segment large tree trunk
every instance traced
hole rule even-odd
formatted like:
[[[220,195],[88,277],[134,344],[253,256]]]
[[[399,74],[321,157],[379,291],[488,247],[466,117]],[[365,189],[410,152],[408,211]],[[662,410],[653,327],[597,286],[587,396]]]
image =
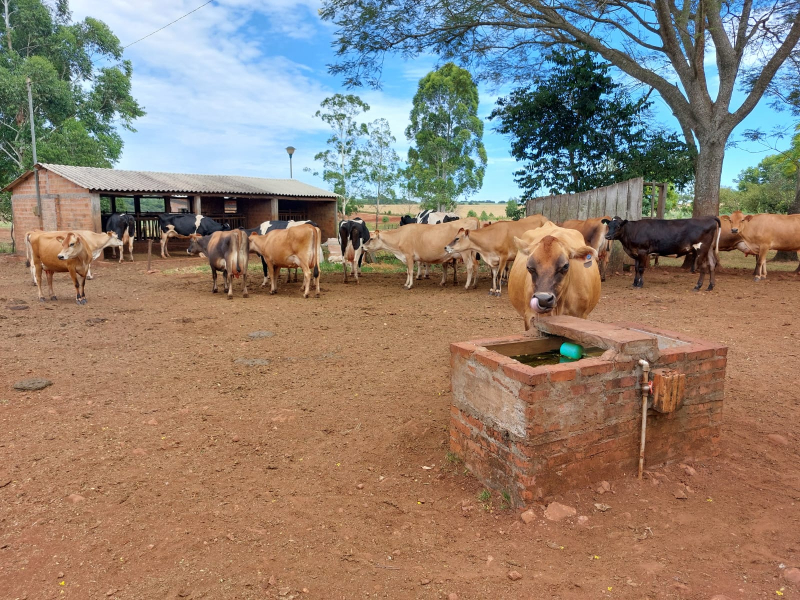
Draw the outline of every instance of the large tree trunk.
[[[800,213],[800,165],[796,170],[795,193],[794,200],[787,210],[788,214],[796,214]],[[777,262],[796,262],[799,260],[797,252],[778,251],[772,261]]]
[[[717,216],[719,212],[719,199],[721,176],[725,146],[725,141],[716,139],[708,141],[700,140],[700,147],[696,162],[693,213],[693,217],[708,216]]]

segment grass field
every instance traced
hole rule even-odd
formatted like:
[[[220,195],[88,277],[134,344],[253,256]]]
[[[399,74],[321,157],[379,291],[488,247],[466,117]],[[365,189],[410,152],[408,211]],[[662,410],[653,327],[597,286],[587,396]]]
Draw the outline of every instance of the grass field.
[[[505,204],[483,203],[474,205],[459,205],[455,211],[459,216],[463,218],[467,216],[469,211],[473,210],[479,217],[484,210],[489,215],[494,215],[493,220],[502,218],[506,218],[505,211]],[[390,211],[392,215],[403,215],[408,214],[415,215],[420,212],[419,204],[413,203],[408,204],[392,205],[382,205],[380,208],[380,214],[388,214]],[[375,205],[366,205],[358,212],[364,214],[366,213],[374,215],[375,209]]]

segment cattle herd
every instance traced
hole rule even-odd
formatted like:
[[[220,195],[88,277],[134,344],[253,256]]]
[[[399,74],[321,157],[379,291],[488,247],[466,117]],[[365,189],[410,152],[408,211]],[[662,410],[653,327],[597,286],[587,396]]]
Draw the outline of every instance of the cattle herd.
[[[451,213],[423,211],[415,217],[403,216],[399,229],[370,232],[361,218],[341,220],[338,234],[345,284],[350,274],[357,284],[365,252],[384,250],[394,255],[407,266],[404,289],[412,289],[415,278],[427,277],[430,264],[442,264],[442,285],[446,284],[448,267],[453,269],[453,283],[458,283],[458,263],[463,262],[467,271],[466,289],[476,287],[479,261],[485,262],[492,271],[489,295],[500,296],[505,279],[512,304],[528,328],[537,314],[561,314],[586,317],[597,304],[608,261],[611,241],[618,240],[635,263],[634,287],[643,287],[643,274],[650,256],[689,256],[700,275],[694,290],[700,290],[708,272],[710,292],[714,287],[719,251],[737,250],[757,256],[754,280],[766,279],[766,257],[769,250],[800,251],[800,215],[744,214],[738,211],[729,216],[671,220],[649,219],[634,221],[608,217],[566,221],[559,226],[538,214],[515,221],[501,221],[483,226],[474,216],[461,219]],[[168,257],[167,243],[170,237],[192,238],[187,252],[206,257],[212,270],[212,292],[217,293],[217,272],[222,272],[225,292],[233,298],[233,280],[242,278],[244,298],[248,296],[247,283],[248,262],[251,251],[260,257],[264,274],[263,287],[269,282],[271,295],[276,293],[281,268],[303,271],[303,296],[319,295],[320,264],[323,259],[320,228],[311,221],[268,221],[253,229],[233,229],[201,215],[163,214],[159,216],[161,235],[161,257]],[[27,262],[41,302],[47,299],[42,292],[42,273],[46,274],[51,301],[56,299],[52,285],[53,272],[69,272],[76,291],[76,303],[85,305],[84,281],[91,278],[91,263],[108,247],[119,250],[121,263],[126,245],[132,261],[135,219],[129,214],[111,214],[106,221],[103,234],[90,231],[29,231],[25,236]]]

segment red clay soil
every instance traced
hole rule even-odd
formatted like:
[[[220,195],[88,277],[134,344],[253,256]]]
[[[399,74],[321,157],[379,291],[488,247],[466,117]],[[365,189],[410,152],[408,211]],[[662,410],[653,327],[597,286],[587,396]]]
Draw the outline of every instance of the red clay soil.
[[[611,492],[598,494],[598,481],[582,482],[557,500],[577,509],[577,516],[558,522],[545,520],[542,506],[533,504],[534,520],[526,525],[498,494],[482,495],[483,486],[448,456],[449,342],[519,332],[523,325],[506,298],[489,298],[486,275],[477,290],[439,289],[436,276],[405,292],[402,274],[364,274],[359,285],[343,284],[339,275],[323,273],[322,298],[304,300],[293,283],[274,297],[256,286],[248,299],[212,295],[209,274],[185,271],[201,259],[155,260],[159,273],[147,274],[140,256],[135,264],[100,263],[87,287],[88,306],[75,306],[67,277],[56,276],[57,302],[40,303],[21,260],[0,258],[3,383],[0,395],[0,597],[4,599],[97,598],[141,599],[436,598],[460,599],[575,598],[800,598],[800,588],[784,576],[800,564],[799,277],[777,274],[757,285],[746,271],[722,273],[714,293],[691,293],[695,277],[675,269],[648,269],[643,290],[632,289],[628,274],[609,279],[592,319],[639,321],[730,345],[724,428],[719,458],[686,463],[693,468],[651,466],[642,484],[632,476],[611,482]],[[38,392],[14,392],[12,383],[35,376],[51,379],[54,385]]]

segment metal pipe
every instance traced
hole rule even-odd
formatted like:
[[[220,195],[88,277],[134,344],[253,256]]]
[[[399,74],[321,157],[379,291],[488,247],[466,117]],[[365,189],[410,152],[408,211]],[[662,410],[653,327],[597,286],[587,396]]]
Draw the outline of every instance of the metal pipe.
[[[38,162],[37,155],[33,109],[31,85],[31,81],[30,77],[26,77],[26,83],[28,96],[29,112],[29,117],[31,129],[32,152],[34,176],[35,176],[35,185],[37,201],[37,216],[39,217],[41,229],[44,229],[43,222],[42,208],[40,191],[39,176],[38,170],[36,166]]]
[[[646,427],[648,404],[648,397],[651,390],[651,386],[649,380],[650,364],[644,359],[640,359],[639,363],[642,367],[642,379],[641,383],[642,391],[642,412],[641,435],[638,473],[638,477],[641,481],[643,473],[645,446],[646,440]]]

